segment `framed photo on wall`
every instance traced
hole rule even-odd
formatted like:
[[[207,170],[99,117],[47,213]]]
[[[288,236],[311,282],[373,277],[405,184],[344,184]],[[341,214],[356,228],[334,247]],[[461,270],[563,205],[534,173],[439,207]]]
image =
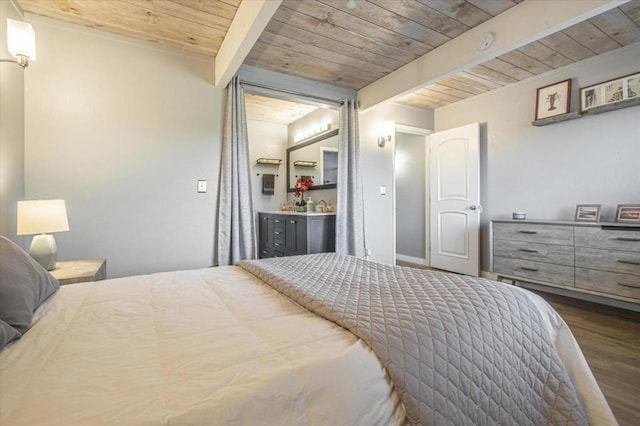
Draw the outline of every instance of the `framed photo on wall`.
[[[626,100],[640,97],[640,73],[630,75],[618,78],[581,88],[579,92],[580,102],[580,111],[584,112],[596,107],[612,104]]]
[[[575,221],[592,222],[598,222],[600,218],[601,204],[579,204],[576,208],[575,218],[574,219]]]
[[[636,223],[640,224],[640,204],[618,204],[616,214],[616,222],[621,222]]]
[[[536,100],[536,111],[535,120],[551,117],[568,113],[570,111],[571,85],[571,79],[569,79],[546,86],[537,89]]]

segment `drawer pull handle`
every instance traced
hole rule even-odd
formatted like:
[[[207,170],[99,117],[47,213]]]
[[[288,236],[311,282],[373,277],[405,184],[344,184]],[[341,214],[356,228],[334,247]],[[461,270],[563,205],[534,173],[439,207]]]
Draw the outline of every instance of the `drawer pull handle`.
[[[279,243],[274,243],[275,246],[280,246],[283,244]]]
[[[282,233],[279,231],[275,231],[276,236],[277,235],[280,235]]]
[[[640,265],[640,262],[636,261],[622,260],[617,260],[618,263],[628,264],[635,265]]]
[[[537,234],[537,231],[521,230],[517,232],[520,232],[518,233],[527,234]]]
[[[291,224],[295,224],[297,222],[293,220],[290,221]]]
[[[631,284],[627,283],[622,283],[618,282],[617,284],[624,287],[636,288],[640,288],[640,285]]]
[[[640,238],[622,237],[618,237],[613,239],[616,239],[614,240],[629,242],[640,242]]]
[[[275,219],[274,221],[275,223],[279,223],[282,221],[278,219]]]
[[[529,253],[538,253],[538,250],[522,248],[520,248],[520,252],[521,251]]]
[[[526,271],[537,272],[538,272],[538,269],[534,268],[524,267],[518,267],[521,269]]]

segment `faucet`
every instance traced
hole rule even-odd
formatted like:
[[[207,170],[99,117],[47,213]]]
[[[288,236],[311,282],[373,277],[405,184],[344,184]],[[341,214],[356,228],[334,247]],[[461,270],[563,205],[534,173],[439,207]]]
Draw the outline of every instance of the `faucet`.
[[[316,211],[319,212],[323,213],[327,210],[326,209],[327,204],[325,200],[321,200],[316,203]]]

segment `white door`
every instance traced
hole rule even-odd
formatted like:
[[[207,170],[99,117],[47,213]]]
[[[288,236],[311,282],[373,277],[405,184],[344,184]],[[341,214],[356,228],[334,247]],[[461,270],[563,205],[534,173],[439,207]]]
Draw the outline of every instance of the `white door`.
[[[474,123],[466,126],[430,134],[430,149],[431,243],[430,262],[432,267],[449,271],[475,276],[479,276],[479,234],[480,212],[479,167],[479,123]]]

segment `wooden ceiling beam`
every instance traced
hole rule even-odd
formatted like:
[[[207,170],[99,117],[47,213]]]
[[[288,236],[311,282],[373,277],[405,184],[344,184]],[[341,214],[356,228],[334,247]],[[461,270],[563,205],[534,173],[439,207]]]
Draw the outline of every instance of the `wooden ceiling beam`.
[[[280,5],[283,0],[244,0],[240,4],[234,18],[215,58],[215,87],[225,87],[238,70]]]
[[[572,0],[568,1],[540,0],[536,1],[526,0],[422,56],[382,78],[364,87],[358,91],[361,112],[383,102],[395,100],[425,86],[518,48],[624,4],[631,0],[596,0],[588,1]],[[484,50],[479,49],[480,44],[491,31],[495,36],[495,41],[490,47]]]

